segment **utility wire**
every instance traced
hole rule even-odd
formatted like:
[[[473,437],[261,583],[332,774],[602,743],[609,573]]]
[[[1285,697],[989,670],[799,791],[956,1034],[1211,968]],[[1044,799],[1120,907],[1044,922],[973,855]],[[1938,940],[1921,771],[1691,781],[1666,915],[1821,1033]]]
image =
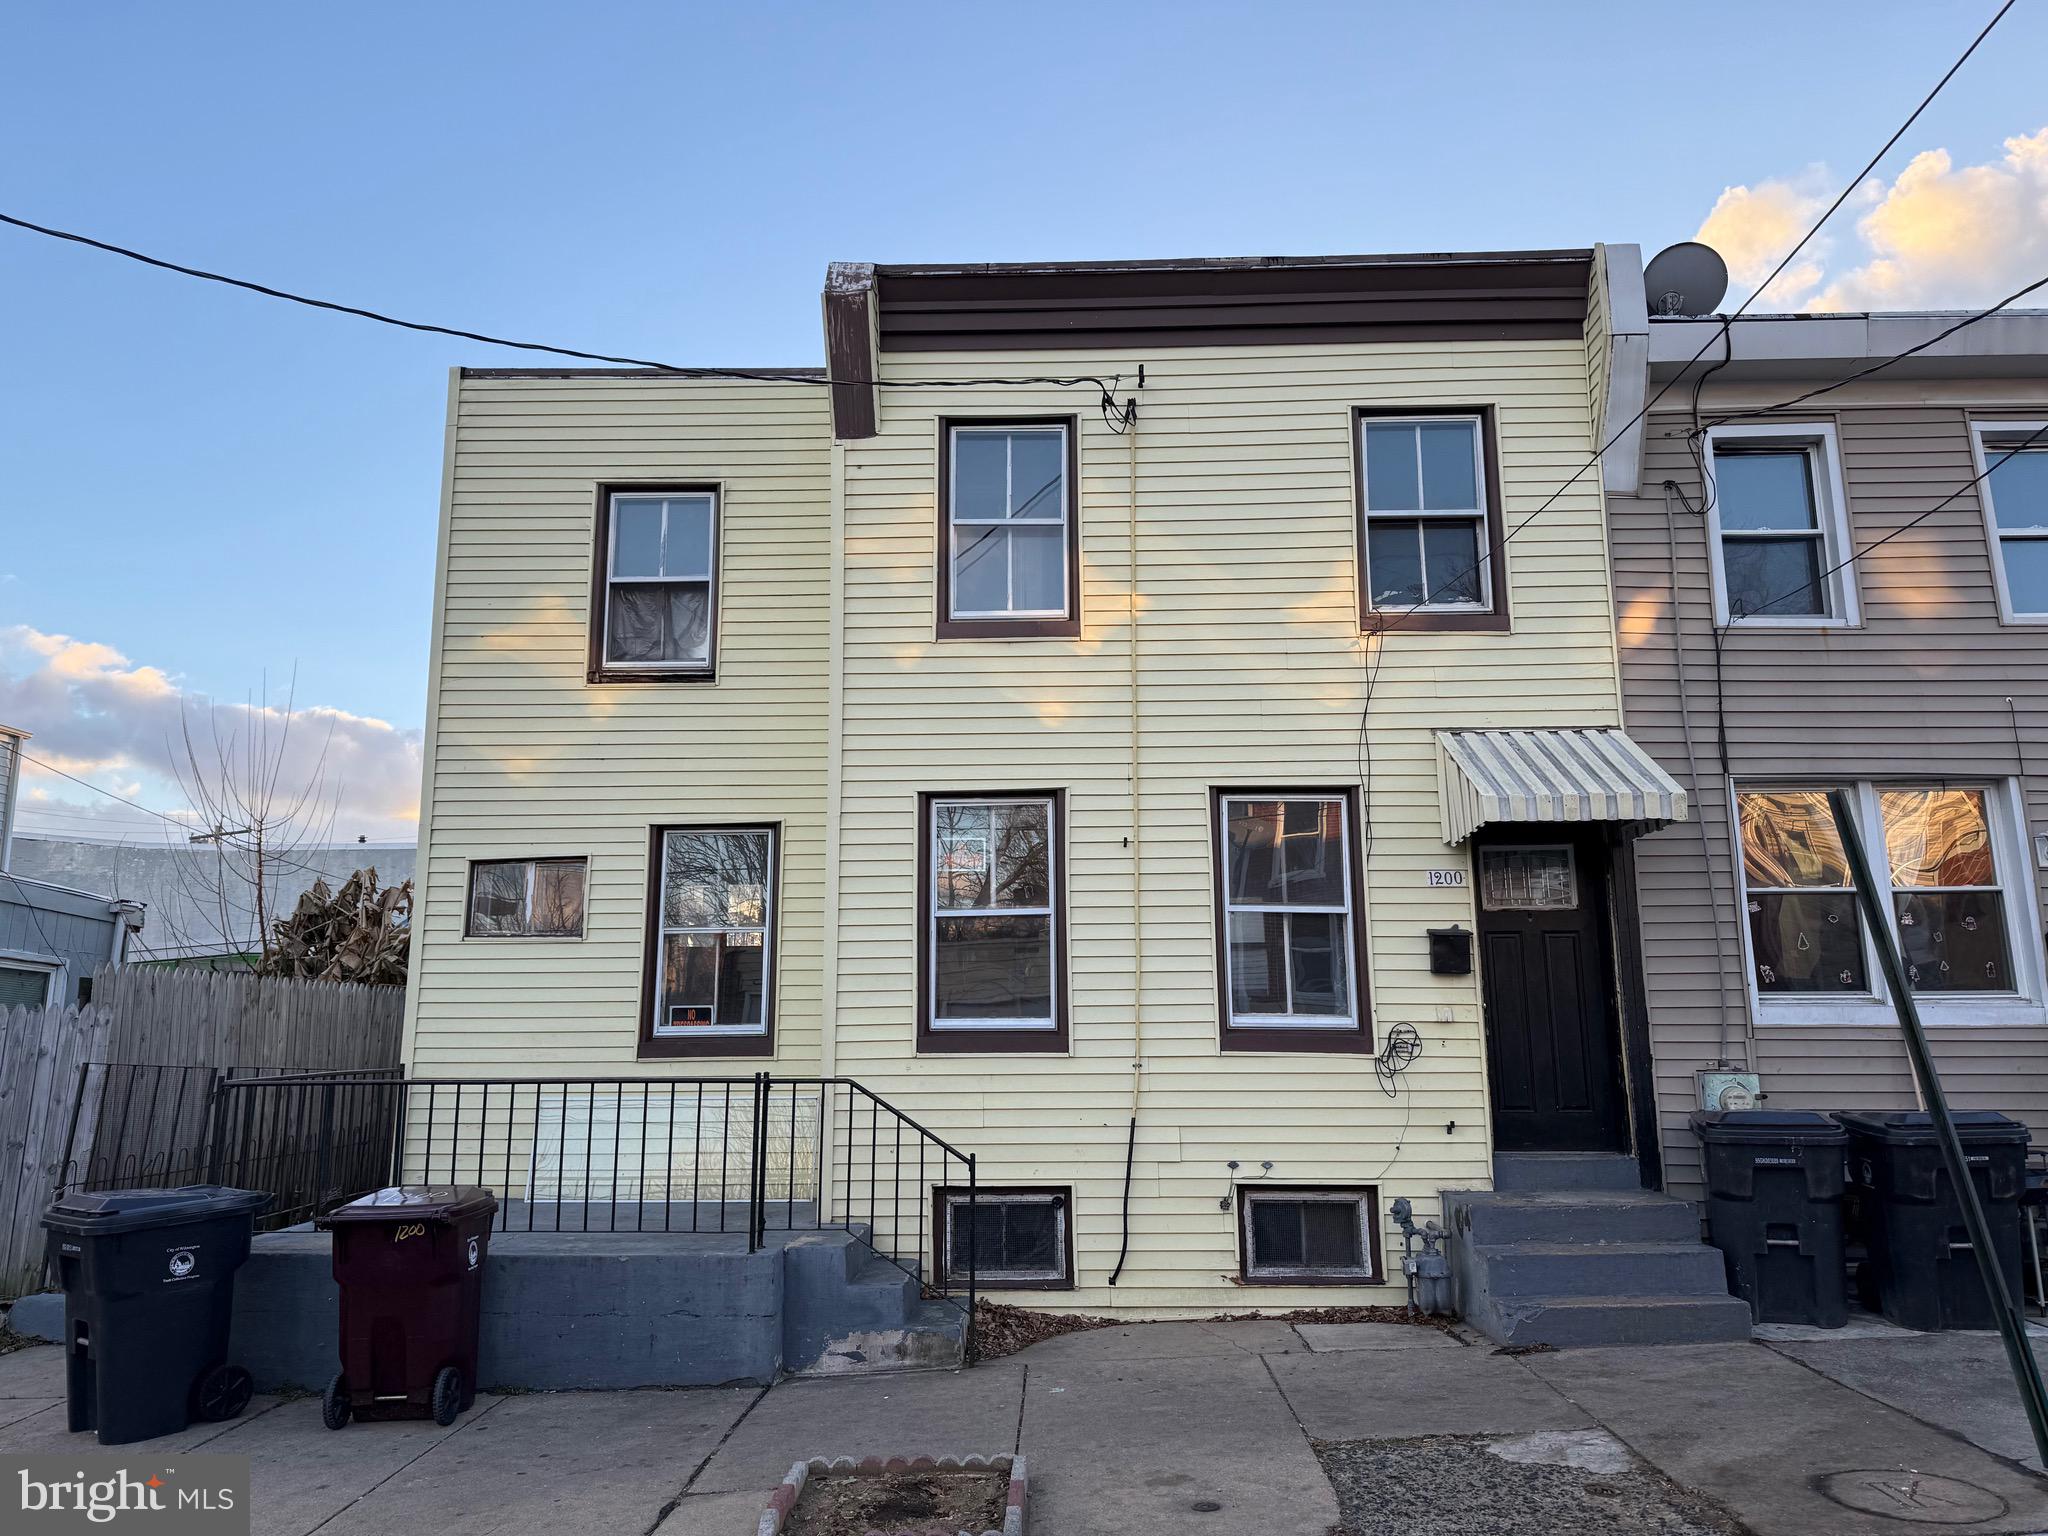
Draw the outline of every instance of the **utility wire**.
[[[23,761],[32,763],[46,771],[154,817],[187,833],[191,832],[194,824],[180,820],[166,813],[158,811],[63,770],[22,750],[17,749],[17,756]]]
[[[1101,394],[1105,421],[1118,433],[1128,427],[1128,411],[1114,403],[1121,377],[1109,382],[1098,376],[981,378],[848,379],[831,377],[827,371],[755,370],[680,366],[658,361],[504,337],[400,317],[346,303],[314,297],[243,278],[191,266],[89,236],[0,212],[0,223],[57,240],[73,243],[166,271],[319,310],[348,315],[415,332],[445,336],[500,347],[644,369],[677,376],[832,386],[949,388],[1050,386],[1065,388],[1085,384],[1094,386]]]

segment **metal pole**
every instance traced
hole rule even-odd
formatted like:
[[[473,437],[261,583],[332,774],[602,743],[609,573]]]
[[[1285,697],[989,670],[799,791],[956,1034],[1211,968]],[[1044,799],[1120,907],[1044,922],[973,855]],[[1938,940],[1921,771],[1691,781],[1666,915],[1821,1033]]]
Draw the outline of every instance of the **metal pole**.
[[[1880,964],[1896,1007],[1917,1084],[1935,1128],[1949,1177],[1960,1204],[1976,1260],[1996,1317],[2010,1367],[2042,1461],[2048,1462],[2048,1394],[2026,1339],[2024,1320],[2010,1293],[1964,1151],[1954,1125],[1898,949],[1893,916],[1881,902],[1845,790],[1833,790],[1829,795],[1831,809],[1855,880],[1858,900],[1877,945]]]
[[[966,1157],[969,1185],[968,1294],[967,1325],[963,1351],[964,1365],[972,1366],[977,1352],[975,1334],[978,1272],[977,1251],[978,1221],[978,1181],[976,1155],[970,1152]]]

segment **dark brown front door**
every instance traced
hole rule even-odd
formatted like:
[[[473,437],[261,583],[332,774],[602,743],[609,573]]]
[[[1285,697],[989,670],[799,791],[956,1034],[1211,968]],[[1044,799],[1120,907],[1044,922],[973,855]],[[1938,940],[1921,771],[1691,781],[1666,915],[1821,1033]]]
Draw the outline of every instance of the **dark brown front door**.
[[[1496,834],[1479,841],[1474,851],[1477,921],[1495,1145],[1505,1151],[1620,1151],[1626,1147],[1621,1063],[1605,905],[1605,849],[1598,839]]]

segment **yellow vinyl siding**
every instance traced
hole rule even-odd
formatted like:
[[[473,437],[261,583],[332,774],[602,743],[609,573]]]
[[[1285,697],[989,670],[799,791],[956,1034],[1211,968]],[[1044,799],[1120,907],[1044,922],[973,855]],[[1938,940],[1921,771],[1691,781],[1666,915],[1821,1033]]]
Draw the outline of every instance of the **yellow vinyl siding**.
[[[422,863],[406,1062],[419,1075],[712,1074],[760,1068],[814,1073],[819,1058],[831,543],[830,435],[824,390],[814,385],[616,376],[458,378],[452,399],[445,518],[430,690]],[[690,823],[780,823],[775,1058],[637,1060],[651,826]],[[716,682],[588,685],[586,674],[596,486],[629,481],[721,484]],[[471,859],[577,853],[590,859],[583,940],[465,940],[463,906]]]
[[[1485,1064],[1476,979],[1430,976],[1424,928],[1474,921],[1470,891],[1428,887],[1427,870],[1468,863],[1440,839],[1433,730],[1618,724],[1604,525],[1596,476],[1584,475],[1508,547],[1513,634],[1396,632],[1385,643],[1369,725],[1373,836],[1367,879],[1375,1028],[1413,1023],[1426,1044],[1397,1101],[1382,1095],[1366,1056],[1219,1052],[1209,796],[1211,787],[1357,787],[1367,650],[1357,624],[1353,406],[1495,406],[1509,527],[1539,507],[1591,454],[1586,347],[1573,342],[1180,349],[1149,357],[1136,434],[1140,598],[1144,1077],[1128,1261],[1113,1291],[1134,1050],[1128,614],[1129,440],[1107,430],[1088,390],[882,391],[879,435],[843,445],[844,611],[837,910],[836,1066],[979,1157],[983,1182],[1071,1184],[1078,1288],[1071,1295],[1017,1294],[1026,1303],[1159,1311],[1395,1299],[1399,1248],[1385,1210],[1401,1194],[1432,1215],[1440,1190],[1489,1180]],[[1065,789],[1071,1054],[1063,1057],[914,1054],[919,790]],[[976,415],[1079,417],[1083,634],[1076,640],[934,641],[937,421]],[[1378,1182],[1388,1292],[1332,1287],[1240,1288],[1230,1160],[1276,1184]],[[995,358],[888,356],[892,373],[1136,375],[1136,359],[1063,352]]]

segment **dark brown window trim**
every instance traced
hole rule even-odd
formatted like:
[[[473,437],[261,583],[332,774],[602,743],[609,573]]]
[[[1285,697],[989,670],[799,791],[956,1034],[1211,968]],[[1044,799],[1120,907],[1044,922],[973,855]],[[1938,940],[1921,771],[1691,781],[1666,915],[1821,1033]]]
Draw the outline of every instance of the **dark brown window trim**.
[[[467,863],[462,938],[466,940],[532,942],[579,942],[586,936],[588,925],[589,859],[587,854],[538,854],[534,855],[500,856],[469,859]],[[478,934],[471,926],[474,916],[474,890],[478,868],[485,866],[508,864],[554,864],[575,863],[584,868],[584,925],[576,934]]]
[[[1068,1000],[1070,989],[1067,937],[1067,853],[1065,843],[1065,790],[1040,789],[919,792],[917,803],[916,1023],[915,1046],[919,1054],[1064,1054],[1069,1048],[1070,1021]],[[933,804],[944,801],[1004,800],[1049,799],[1052,807],[1049,831],[1053,853],[1053,942],[1056,973],[1053,1000],[1055,1027],[1051,1030],[939,1030],[932,1028],[931,999],[933,871],[931,857],[931,832]]]
[[[1419,404],[1415,405],[1353,408],[1351,448],[1355,490],[1355,534],[1361,630],[1374,633],[1395,620],[1406,630],[1426,632],[1509,632],[1511,626],[1496,407],[1489,405]],[[1367,514],[1363,451],[1364,422],[1372,419],[1476,414],[1480,419],[1486,490],[1486,514],[1491,608],[1460,612],[1405,608],[1377,609],[1371,605],[1366,533]]]
[[[1235,1214],[1238,1238],[1239,1282],[1246,1285],[1303,1287],[1382,1286],[1389,1283],[1383,1258],[1379,1224],[1378,1185],[1343,1183],[1274,1185],[1262,1182],[1237,1184],[1235,1192]],[[1363,1197],[1362,1238],[1373,1274],[1370,1278],[1354,1276],[1254,1276],[1249,1269],[1247,1196],[1254,1194],[1262,1196],[1353,1195]]]
[[[779,954],[783,931],[780,906],[780,871],[784,846],[784,828],[780,822],[699,821],[656,825],[649,832],[647,903],[643,923],[644,960],[637,1035],[637,1059],[773,1057],[774,1053],[779,979]],[[771,832],[773,849],[768,892],[769,934],[764,959],[763,1032],[758,1035],[723,1035],[700,1037],[654,1034],[654,1006],[658,995],[657,970],[660,963],[659,922],[662,909],[663,837],[670,831],[737,832]]]
[[[602,482],[596,486],[591,592],[587,624],[588,635],[586,680],[590,683],[630,683],[697,684],[716,682],[722,584],[722,551],[726,496],[724,486],[717,482],[635,481]],[[707,494],[713,495],[711,589],[708,619],[709,646],[706,664],[700,668],[650,668],[608,663],[604,654],[608,574],[608,557],[612,497],[621,494]]]
[[[1056,1280],[1018,1280],[982,1275],[976,1277],[981,1290],[1035,1290],[1046,1291],[1069,1290],[1075,1288],[1075,1232],[1071,1186],[1031,1185],[978,1186],[976,1199],[1009,1196],[1050,1196],[1065,1203],[1065,1239],[1062,1245],[1063,1278]],[[948,1196],[967,1193],[965,1187],[940,1185],[933,1190],[933,1274],[946,1281],[947,1207]]]
[[[1219,1040],[1222,1051],[1371,1054],[1373,1042],[1358,792],[1353,788],[1260,785],[1255,787],[1217,787],[1210,790],[1210,836]],[[1228,960],[1229,940],[1224,898],[1225,867],[1223,858],[1224,806],[1227,798],[1255,798],[1277,796],[1318,796],[1343,799],[1346,803],[1347,855],[1351,873],[1354,1008],[1359,1020],[1354,1029],[1232,1027]]]
[[[1077,416],[1049,415],[1014,417],[939,417],[935,582],[935,637],[941,639],[1077,638],[1081,632],[1079,473],[1078,468],[1079,424]],[[1067,445],[1065,517],[1068,613],[1065,617],[950,619],[951,603],[950,572],[951,444],[956,427],[1020,428],[1063,427]]]

